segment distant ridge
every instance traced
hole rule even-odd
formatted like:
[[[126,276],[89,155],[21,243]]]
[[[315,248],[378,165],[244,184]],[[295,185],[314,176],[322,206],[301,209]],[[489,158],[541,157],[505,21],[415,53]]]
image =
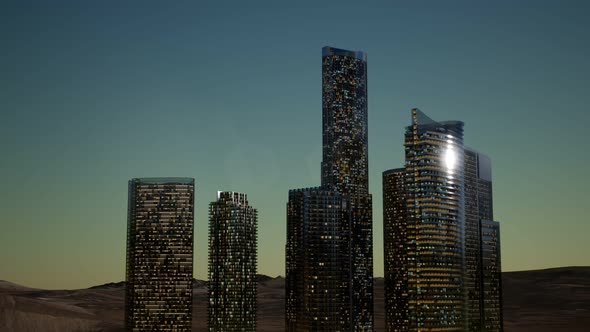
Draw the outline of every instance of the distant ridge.
[[[528,270],[506,271],[501,274],[525,273],[529,273],[548,272],[583,272],[590,271],[590,266],[568,266],[566,267],[557,267],[538,269]]]
[[[118,282],[111,282],[99,285],[89,287],[86,289],[102,289],[125,288],[125,281],[120,281]],[[257,282],[262,283],[272,280],[282,278],[282,276],[272,277],[262,274],[257,274]],[[207,281],[194,278],[193,281],[193,288],[199,288],[203,287],[207,285]],[[0,280],[0,286],[4,281]]]
[[[100,285],[90,287],[87,289],[99,289],[118,288],[122,288],[125,286],[125,282],[123,281],[119,281],[121,282],[112,282]]]
[[[558,267],[530,270],[524,270],[503,272],[503,278],[511,278],[514,276],[524,277],[525,276],[533,276],[539,274],[546,274],[546,276],[556,277],[559,275],[564,277],[567,276],[586,277],[590,278],[590,266],[569,266],[567,267]],[[86,289],[98,289],[121,288],[125,287],[125,281],[120,281],[118,282],[111,282],[99,285],[89,287]],[[37,289],[25,286],[5,280],[0,280],[0,288],[10,288]],[[282,276],[273,277],[263,274],[257,274],[257,282],[262,283],[277,279],[277,280],[285,278]],[[193,287],[199,288],[207,285],[207,281],[195,278],[193,281]],[[384,277],[375,277],[374,280],[382,280]]]

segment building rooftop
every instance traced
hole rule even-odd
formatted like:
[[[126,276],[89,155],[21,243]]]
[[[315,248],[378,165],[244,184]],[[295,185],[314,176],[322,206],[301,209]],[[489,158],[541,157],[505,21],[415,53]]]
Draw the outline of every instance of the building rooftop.
[[[336,48],[328,46],[326,46],[322,48],[322,56],[324,57],[332,55],[338,55],[352,57],[363,61],[367,61],[367,55],[365,52],[361,51],[355,51]]]
[[[146,178],[134,178],[129,181],[142,184],[190,184],[194,185],[195,179],[187,177],[148,177]]]

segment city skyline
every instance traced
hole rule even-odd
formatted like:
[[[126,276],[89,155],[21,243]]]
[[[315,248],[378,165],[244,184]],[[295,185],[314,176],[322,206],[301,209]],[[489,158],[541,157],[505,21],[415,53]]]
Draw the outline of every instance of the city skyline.
[[[367,51],[369,60],[369,167],[371,194],[381,198],[380,172],[402,163],[404,153],[399,146],[408,109],[417,107],[428,110],[433,118],[459,119],[467,123],[465,139],[494,159],[494,206],[496,219],[501,221],[503,271],[571,265],[590,265],[584,234],[590,232],[582,207],[587,195],[588,177],[573,180],[572,174],[582,174],[589,160],[583,124],[590,120],[584,109],[590,101],[583,87],[590,68],[583,60],[590,51],[581,41],[589,24],[583,20],[588,5],[574,2],[568,8],[530,2],[527,6],[490,5],[485,7],[454,6],[362,8],[356,30],[344,37],[337,32],[346,25],[334,19],[322,20],[326,9],[316,8],[317,15],[296,7],[290,15],[276,8],[245,11],[260,21],[236,17],[225,18],[220,8],[170,7],[167,12],[149,5],[134,14],[132,9],[96,4],[95,13],[73,4],[54,7],[11,5],[4,12],[21,14],[2,21],[16,33],[9,39],[2,88],[1,146],[3,155],[0,220],[4,229],[0,237],[0,278],[35,287],[75,288],[124,279],[126,180],[136,177],[165,175],[194,177],[196,184],[194,277],[206,280],[207,204],[218,190],[244,190],[259,210],[259,273],[284,276],[284,243],[285,226],[284,205],[287,189],[319,183],[321,127],[317,124],[321,106],[318,49],[326,45]],[[375,277],[383,276],[381,201],[376,198],[373,209]],[[142,32],[150,16],[162,18],[167,24]],[[351,19],[358,12],[342,7],[337,13]],[[292,17],[305,18],[311,23],[302,29]],[[388,37],[386,32],[405,27],[409,30]],[[155,138],[142,133],[146,128],[160,134]],[[275,25],[277,32],[263,31],[263,25]],[[441,30],[442,40],[427,35]],[[246,165],[232,173],[235,163]]]

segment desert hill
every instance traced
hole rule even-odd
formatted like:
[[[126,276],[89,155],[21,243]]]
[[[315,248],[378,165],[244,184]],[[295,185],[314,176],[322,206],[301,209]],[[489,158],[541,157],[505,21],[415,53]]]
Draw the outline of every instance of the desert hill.
[[[68,331],[111,332],[123,331],[124,292],[125,282],[110,283],[79,290],[47,290],[30,288],[5,281],[0,281],[0,331],[28,332],[33,331],[61,332]],[[534,331],[539,332],[552,331],[585,332],[590,324],[590,267],[567,267],[552,269],[503,273],[504,299],[505,331],[510,332]],[[284,327],[284,278],[258,275],[259,287],[258,331],[282,331]],[[193,331],[206,331],[207,303],[206,281],[194,279]],[[375,278],[375,332],[384,331],[383,278]]]

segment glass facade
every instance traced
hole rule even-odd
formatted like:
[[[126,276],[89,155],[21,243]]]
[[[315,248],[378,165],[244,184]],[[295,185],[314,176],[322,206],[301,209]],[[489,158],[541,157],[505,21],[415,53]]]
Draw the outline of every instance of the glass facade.
[[[321,184],[323,188],[336,191],[347,197],[350,219],[349,240],[351,273],[349,285],[351,297],[351,326],[354,331],[373,331],[373,264],[372,241],[372,198],[369,193],[368,172],[368,122],[367,87],[367,61],[365,52],[350,51],[325,46],[322,51],[322,95],[323,151]]]
[[[496,332],[503,331],[502,302],[502,282],[500,252],[500,224],[494,220],[494,214],[492,192],[492,170],[490,158],[472,149],[466,149],[464,154],[472,160],[468,165],[467,161],[465,167],[470,169],[470,173],[476,174],[465,181],[465,186],[473,189],[473,200],[471,217],[466,219],[466,228],[472,230],[467,239],[474,245],[466,248],[468,257],[467,268],[472,274],[466,275],[466,279],[469,283],[468,293],[470,302],[469,331],[475,331]]]
[[[373,267],[372,244],[372,198],[369,193],[368,178],[367,111],[367,77],[366,54],[324,46],[322,50],[322,116],[323,158],[321,166],[321,187],[315,188],[292,190],[289,195],[286,258],[287,273],[286,294],[286,324],[288,331],[373,331]],[[303,241],[308,241],[323,233],[335,233],[324,239],[317,246],[303,247]],[[319,256],[323,258],[317,264],[323,263],[316,274],[311,267]],[[325,273],[325,281],[319,284],[309,283],[308,278],[319,278],[314,280],[324,280],[321,273]],[[306,248],[306,255],[297,254],[302,248]],[[327,270],[334,274],[329,278]],[[334,204],[325,202],[335,199]],[[324,291],[318,292],[318,287]]]
[[[367,108],[367,74],[366,53],[349,51],[324,46],[322,51],[322,90],[323,153],[321,185],[325,188],[337,191],[341,193],[354,194],[359,193],[368,194],[368,153]]]
[[[458,121],[440,122],[433,121],[417,109],[412,109],[413,124],[406,131],[405,149],[406,153],[406,184],[408,196],[408,228],[412,228],[410,235],[408,249],[409,262],[408,267],[409,309],[411,313],[409,323],[411,331],[465,331],[465,305],[463,289],[464,246],[463,137],[463,123]]]
[[[347,203],[339,193],[320,188],[289,190],[289,201],[287,205],[287,231],[288,235],[286,249],[286,331],[350,331],[350,297],[347,291],[350,272],[348,264],[344,264],[349,253],[348,238],[342,236],[347,233],[349,225],[346,215]]]
[[[436,122],[415,108],[412,112],[413,126],[407,127],[405,144],[406,160],[405,168],[393,169],[383,173],[383,191],[386,327],[386,331],[450,331],[493,332],[503,331],[500,244],[499,224],[493,218],[491,163],[488,157],[463,146],[463,123],[458,121]]]
[[[503,332],[502,288],[501,266],[500,245],[500,238],[499,223],[495,221],[481,219],[481,225],[482,277],[482,297],[483,315],[481,331],[488,332]]]
[[[466,256],[465,277],[465,285],[467,297],[468,331],[473,332],[480,332],[482,327],[481,322],[483,314],[481,286],[481,249],[480,236],[481,232],[480,227],[480,214],[478,200],[478,153],[466,148],[465,151],[465,197],[466,201],[465,210],[465,252]]]
[[[249,205],[246,194],[234,192],[218,192],[217,200],[211,203],[209,207],[209,298],[208,314],[209,332],[255,332],[257,324],[257,297],[257,210]]]
[[[466,273],[465,278],[466,284],[468,316],[468,331],[477,332],[483,331],[488,332],[503,332],[501,271],[499,222],[493,221],[493,203],[492,196],[491,163],[488,157],[474,150],[465,148],[465,165],[466,217]]]
[[[193,236],[194,224],[194,178],[141,178],[129,180],[129,191],[127,237],[125,319],[126,331],[192,331]]]

